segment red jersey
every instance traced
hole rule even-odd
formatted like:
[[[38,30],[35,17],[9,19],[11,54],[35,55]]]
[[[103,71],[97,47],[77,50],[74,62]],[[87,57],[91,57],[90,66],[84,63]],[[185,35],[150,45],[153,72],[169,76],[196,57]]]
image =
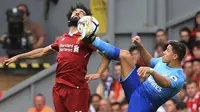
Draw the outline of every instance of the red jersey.
[[[197,92],[197,93],[193,99],[186,97],[185,102],[187,106],[188,109],[192,112],[198,112],[199,109],[200,111],[200,92]]]
[[[95,49],[91,44],[86,44],[79,40],[80,34],[81,33],[76,33],[72,35],[68,33],[67,33],[57,38],[55,42],[49,46],[52,49],[58,51],[57,60],[58,63],[56,73],[56,83],[61,83],[67,85],[71,87],[78,88],[88,88],[88,84],[86,83],[85,76],[87,72],[87,65],[90,57],[92,53]]]

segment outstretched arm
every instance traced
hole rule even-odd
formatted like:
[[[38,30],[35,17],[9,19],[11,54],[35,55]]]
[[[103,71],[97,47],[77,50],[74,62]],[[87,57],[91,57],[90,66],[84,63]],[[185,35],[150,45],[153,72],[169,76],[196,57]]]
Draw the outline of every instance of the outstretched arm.
[[[101,62],[98,68],[96,73],[99,74],[105,73],[103,72],[108,68],[110,61],[108,58],[101,53],[100,53],[102,57],[101,58]]]
[[[141,42],[141,40],[139,36],[136,36],[132,38],[132,42],[136,44],[138,47],[139,51],[141,55],[141,57],[144,62],[147,66],[150,66],[150,62],[152,58],[152,57],[147,50],[146,50]]]
[[[99,78],[101,74],[103,74],[104,71],[108,68],[110,61],[109,59],[100,52],[99,53],[101,56],[102,54],[101,62],[96,72],[97,73],[91,74],[89,74],[85,76],[85,80],[86,78],[88,83],[90,81],[92,80],[95,80]]]
[[[52,53],[56,52],[54,51],[48,47],[44,47],[46,48],[39,48],[26,53],[20,54],[13,57],[7,60],[5,60],[3,64],[5,65],[9,65],[9,64],[18,60],[19,59],[27,59],[40,58]]]

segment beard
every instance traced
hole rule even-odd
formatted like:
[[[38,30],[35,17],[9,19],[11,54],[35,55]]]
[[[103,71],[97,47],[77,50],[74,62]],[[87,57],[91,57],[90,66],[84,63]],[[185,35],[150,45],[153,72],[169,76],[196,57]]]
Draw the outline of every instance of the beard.
[[[70,18],[69,23],[69,27],[72,26],[78,27],[77,26],[77,24],[80,18],[79,16],[74,16]]]

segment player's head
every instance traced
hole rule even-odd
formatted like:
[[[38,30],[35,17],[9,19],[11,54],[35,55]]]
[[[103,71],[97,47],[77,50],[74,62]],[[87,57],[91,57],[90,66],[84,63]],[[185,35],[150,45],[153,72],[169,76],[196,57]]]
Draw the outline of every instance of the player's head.
[[[79,20],[81,18],[84,16],[88,15],[89,16],[93,15],[92,14],[89,8],[87,8],[84,4],[80,3],[77,3],[76,6],[71,6],[71,8],[68,13],[67,15],[68,21],[68,26],[70,27],[71,26],[75,26],[76,27]]]
[[[164,50],[164,55],[162,59],[163,59],[163,62],[168,63],[170,63],[174,61],[178,61],[181,62],[181,61],[184,57],[186,53],[186,48],[185,44],[182,43],[177,41],[170,41],[165,51]]]

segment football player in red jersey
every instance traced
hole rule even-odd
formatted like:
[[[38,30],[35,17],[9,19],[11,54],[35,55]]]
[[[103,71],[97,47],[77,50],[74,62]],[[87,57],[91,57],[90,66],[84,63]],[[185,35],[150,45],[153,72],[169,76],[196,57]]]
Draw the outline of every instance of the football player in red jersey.
[[[74,7],[72,7],[67,15],[68,19],[69,33],[64,34],[58,38],[57,38],[55,42],[47,47],[43,48],[36,49],[32,51],[25,53],[17,55],[7,60],[5,60],[4,64],[7,65],[20,59],[31,58],[37,58],[42,57],[51,53],[58,52],[57,58],[58,66],[57,64],[56,77],[55,84],[53,88],[53,100],[56,112],[88,112],[89,108],[89,102],[90,92],[88,84],[86,80],[85,81],[85,76],[87,72],[87,65],[92,52],[96,50],[91,44],[84,43],[78,38],[82,35],[79,34],[77,30],[77,23],[80,18],[87,15],[91,15],[91,11],[82,4],[78,4]],[[102,56],[102,62],[99,67],[97,71],[99,74],[103,72],[108,65],[109,61],[106,57]]]

